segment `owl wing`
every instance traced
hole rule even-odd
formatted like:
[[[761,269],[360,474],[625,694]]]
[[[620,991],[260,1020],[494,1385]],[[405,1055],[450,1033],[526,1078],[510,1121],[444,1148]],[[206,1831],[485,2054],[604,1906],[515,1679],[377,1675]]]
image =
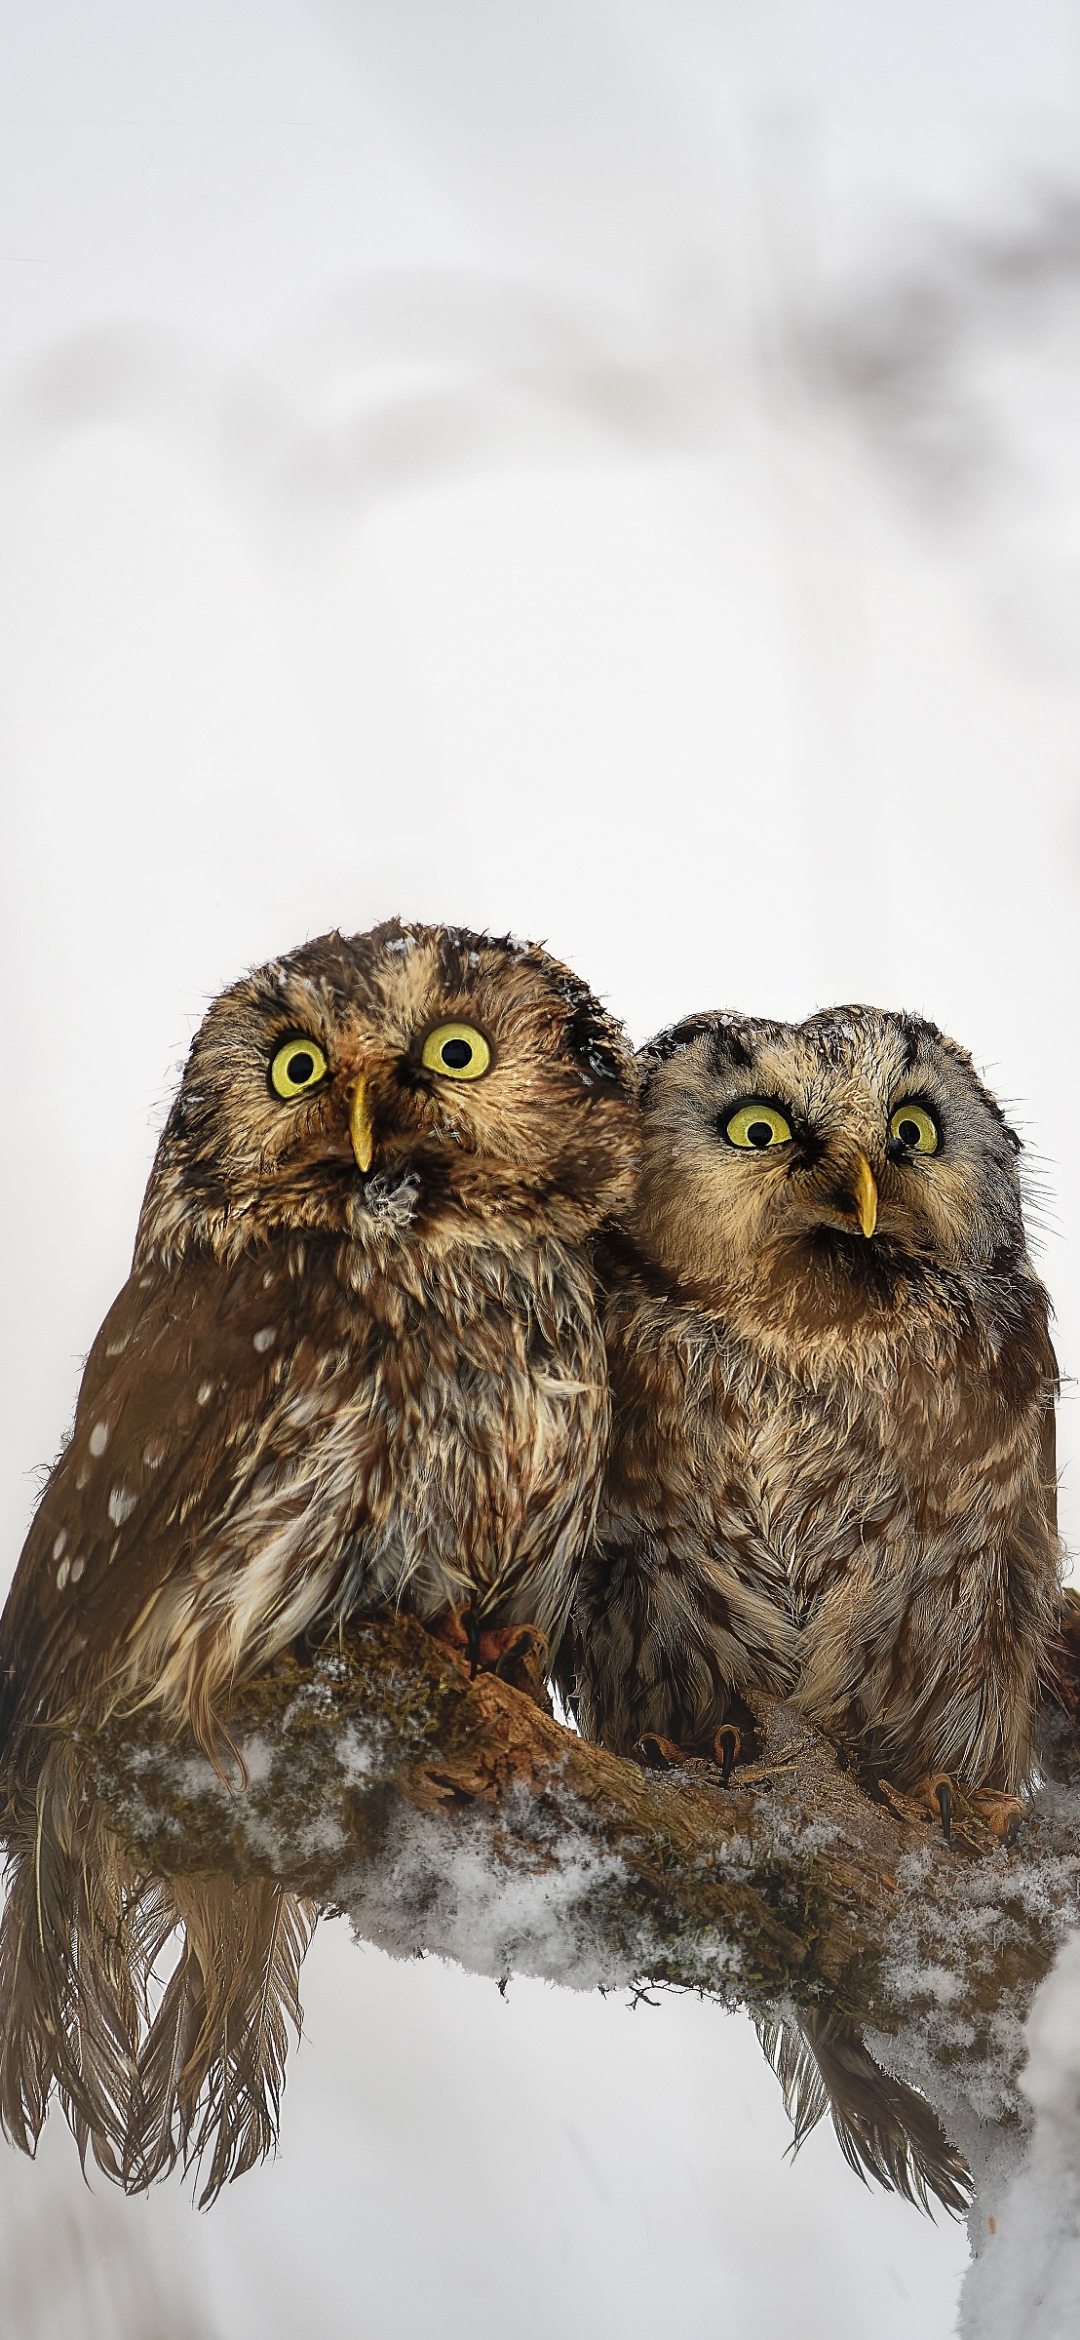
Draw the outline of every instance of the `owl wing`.
[[[137,1622],[170,1581],[196,1567],[200,1554],[243,1541],[243,1526],[263,1491],[263,1532],[274,1532],[264,1490],[280,1481],[282,1457],[297,1451],[313,1411],[311,1390],[323,1388],[322,1414],[346,1398],[341,1375],[355,1387],[366,1322],[344,1299],[328,1262],[308,1243],[304,1254],[262,1251],[225,1270],[208,1255],[189,1256],[172,1274],[153,1268],[133,1275],[108,1314],[88,1359],[71,1438],[46,1487],[20,1560],[0,1625],[0,1744],[8,1762],[34,1725],[58,1716],[116,1672]],[[290,1502],[294,1514],[305,1502],[294,1471]]]

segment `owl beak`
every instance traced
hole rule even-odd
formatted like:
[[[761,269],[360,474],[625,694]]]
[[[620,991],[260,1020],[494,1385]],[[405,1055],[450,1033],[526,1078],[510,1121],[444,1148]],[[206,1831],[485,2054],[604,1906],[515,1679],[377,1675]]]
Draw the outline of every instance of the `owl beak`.
[[[878,1190],[874,1175],[866,1156],[860,1151],[855,1154],[852,1182],[852,1193],[861,1229],[867,1239],[872,1237],[876,1228],[878,1212]]]
[[[373,1128],[366,1083],[361,1075],[356,1082],[349,1113],[349,1133],[357,1165],[362,1173],[367,1173],[371,1166],[374,1148]]]

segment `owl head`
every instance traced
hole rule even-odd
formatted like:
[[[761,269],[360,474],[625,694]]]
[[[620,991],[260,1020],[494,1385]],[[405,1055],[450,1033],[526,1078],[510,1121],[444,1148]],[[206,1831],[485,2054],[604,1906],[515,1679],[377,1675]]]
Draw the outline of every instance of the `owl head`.
[[[658,1036],[642,1052],[643,1172],[633,1212],[633,1228],[642,1248],[686,1289],[762,1330],[849,1329],[854,1320],[918,1309],[928,1272],[979,1273],[1013,1266],[1025,1255],[1015,1137],[963,1050],[921,1017],[854,1006],[823,1011],[794,1026],[721,1012],[687,1019]]]
[[[511,1229],[527,1238],[542,1229],[579,1241],[621,1206],[632,1179],[637,1141],[636,1074],[622,1031],[575,975],[537,946],[445,927],[394,922],[357,936],[325,935],[246,976],[214,1001],[193,1043],[146,1192],[137,1255],[175,1256],[196,1242],[225,1255],[279,1229],[303,1229],[386,1243],[400,1237],[481,1241]]]

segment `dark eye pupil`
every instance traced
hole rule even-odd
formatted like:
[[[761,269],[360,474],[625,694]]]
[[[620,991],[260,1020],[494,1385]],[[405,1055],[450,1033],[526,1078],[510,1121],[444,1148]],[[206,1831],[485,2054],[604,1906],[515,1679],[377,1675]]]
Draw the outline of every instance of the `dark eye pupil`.
[[[764,1148],[772,1143],[774,1134],[772,1127],[769,1123],[762,1120],[756,1120],[748,1125],[746,1134],[750,1145],[757,1148]]]
[[[472,1059],[473,1051],[471,1044],[462,1038],[446,1040],[440,1051],[442,1061],[451,1069],[462,1069],[468,1066]]]
[[[902,1143],[912,1148],[917,1148],[922,1134],[919,1125],[910,1119],[904,1119],[898,1125],[898,1134]]]
[[[308,1051],[298,1051],[289,1058],[286,1068],[286,1076],[291,1083],[297,1086],[301,1086],[311,1079],[315,1069],[314,1059]]]

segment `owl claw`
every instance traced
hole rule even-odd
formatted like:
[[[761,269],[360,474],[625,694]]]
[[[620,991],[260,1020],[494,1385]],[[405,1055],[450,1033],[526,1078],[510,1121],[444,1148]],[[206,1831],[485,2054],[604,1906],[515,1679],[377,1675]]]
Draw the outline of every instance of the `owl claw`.
[[[436,1638],[446,1643],[451,1649],[468,1657],[470,1679],[474,1679],[482,1664],[482,1637],[479,1619],[473,1606],[460,1610],[448,1609],[431,1629]]]
[[[543,1686],[551,1670],[551,1648],[547,1636],[535,1625],[524,1625],[484,1632],[481,1637],[481,1662],[485,1669],[519,1689],[529,1688],[530,1695],[541,1690],[541,1703],[548,1704]]]
[[[656,1733],[649,1732],[642,1735],[636,1743],[634,1752],[647,1769],[666,1770],[680,1767],[691,1758],[693,1750],[682,1746]]]
[[[433,1629],[437,1638],[468,1659],[470,1679],[474,1680],[479,1672],[490,1672],[520,1688],[524,1685],[515,1678],[523,1667],[535,1673],[538,1681],[550,1669],[550,1648],[546,1638],[536,1626],[483,1627],[474,1607],[447,1611]]]
[[[952,1822],[957,1802],[956,1784],[950,1775],[943,1773],[930,1773],[925,1775],[911,1791],[910,1800],[933,1818],[938,1818],[946,1846],[951,1843]]]
[[[937,1785],[936,1798],[940,1815],[943,1838],[946,1844],[950,1842],[952,1807],[953,1800],[951,1783],[947,1779],[943,1779]]]
[[[991,1835],[1001,1842],[1007,1842],[1027,1810],[1021,1799],[1003,1792],[988,1790],[975,1791],[970,1800],[975,1814]]]
[[[878,1779],[878,1788],[891,1808],[903,1819],[914,1820],[928,1817],[939,1822],[945,1843],[951,1846],[954,1830],[968,1849],[985,1852],[987,1835],[999,1843],[1008,1843],[1027,1808],[1020,1798],[999,1790],[961,1788],[950,1774],[928,1772],[905,1795],[885,1779]]]
[[[647,1768],[661,1770],[680,1768],[702,1757],[703,1747],[677,1743],[656,1732],[647,1732],[637,1740],[633,1752]],[[723,1725],[714,1733],[711,1749],[712,1759],[720,1770],[722,1785],[727,1785],[742,1745],[741,1734],[734,1725]]]
[[[721,1772],[721,1783],[724,1787],[728,1785],[733,1767],[741,1750],[742,1742],[741,1734],[734,1724],[725,1724],[716,1730],[713,1740],[713,1754]]]
[[[499,1650],[489,1661],[490,1669],[501,1679],[511,1674],[518,1661],[530,1653],[534,1646],[536,1637],[531,1629],[523,1630],[514,1628],[507,1646]],[[482,1643],[490,1637],[482,1636]]]

